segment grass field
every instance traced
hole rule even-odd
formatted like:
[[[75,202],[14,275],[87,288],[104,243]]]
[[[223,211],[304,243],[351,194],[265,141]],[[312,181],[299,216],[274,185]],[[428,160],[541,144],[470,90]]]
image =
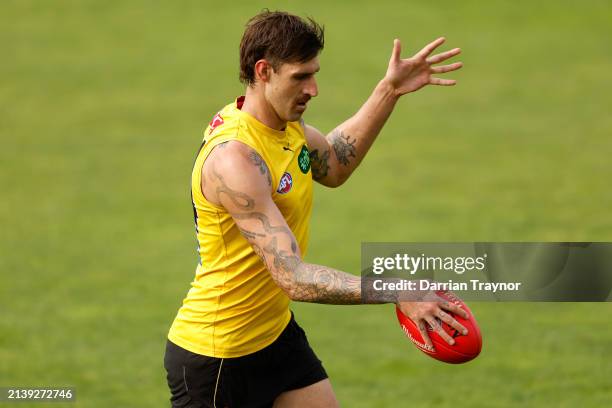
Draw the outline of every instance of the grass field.
[[[192,162],[204,127],[217,110],[243,91],[237,80],[238,44],[245,20],[265,6],[313,16],[326,25],[327,42],[321,61],[320,96],[310,104],[305,120],[326,131],[355,112],[385,71],[394,38],[401,38],[405,57],[441,34],[448,38],[446,49],[460,45],[465,69],[450,77],[460,80],[456,88],[430,88],[403,98],[364,164],[340,190],[316,189],[309,260],[358,273],[361,241],[611,241],[612,97],[611,3],[604,1],[446,1],[434,2],[293,2],[29,1],[3,1],[0,5],[0,142],[0,386],[71,385],[77,387],[77,402],[56,407],[165,407],[168,396],[162,363],[165,335],[192,278],[196,259],[189,186]],[[466,366],[447,366],[422,356],[401,333],[390,305],[353,307],[294,304],[296,316],[326,366],[343,407],[577,407],[607,407],[612,399],[612,307],[609,303],[561,304],[473,303],[484,337],[483,354]]]

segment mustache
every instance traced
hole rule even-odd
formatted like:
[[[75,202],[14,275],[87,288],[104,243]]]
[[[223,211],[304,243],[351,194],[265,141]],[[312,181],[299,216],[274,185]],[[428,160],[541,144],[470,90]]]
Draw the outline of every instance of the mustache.
[[[312,97],[308,97],[301,99],[296,103],[303,104],[304,104],[308,102],[311,98]]]

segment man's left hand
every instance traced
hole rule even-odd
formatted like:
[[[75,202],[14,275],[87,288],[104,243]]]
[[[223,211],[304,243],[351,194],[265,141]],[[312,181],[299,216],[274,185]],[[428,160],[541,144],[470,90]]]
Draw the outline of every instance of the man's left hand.
[[[435,49],[445,42],[445,38],[441,37],[426,46],[420,51],[412,57],[407,59],[401,59],[401,44],[399,39],[395,39],[393,49],[385,79],[391,86],[397,95],[403,95],[407,93],[416,91],[429,84],[433,85],[452,86],[456,84],[455,80],[433,77],[433,74],[437,74],[449,72],[457,70],[463,66],[462,62],[458,62],[446,65],[436,66],[432,66],[459,54],[461,50],[457,48],[438,54],[430,56]]]

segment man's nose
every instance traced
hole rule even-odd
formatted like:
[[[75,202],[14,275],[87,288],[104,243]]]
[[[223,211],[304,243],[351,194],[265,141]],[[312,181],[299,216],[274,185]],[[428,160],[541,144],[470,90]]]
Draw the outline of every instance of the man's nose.
[[[304,93],[308,95],[312,98],[312,97],[316,97],[318,94],[318,87],[315,79],[313,77],[307,84],[304,90]]]

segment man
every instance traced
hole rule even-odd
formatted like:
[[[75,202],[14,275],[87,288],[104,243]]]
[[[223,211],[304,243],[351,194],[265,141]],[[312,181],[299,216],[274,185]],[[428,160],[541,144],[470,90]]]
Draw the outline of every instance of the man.
[[[400,59],[400,40],[395,40],[387,72],[358,112],[326,136],[301,120],[308,103],[318,92],[315,75],[319,70],[318,55],[324,44],[323,28],[312,20],[305,21],[288,13],[265,11],[248,21],[240,46],[240,79],[247,85],[246,94],[220,111],[207,128],[192,172],[192,195],[200,259],[192,286],[169,332],[165,362],[173,407],[334,407],[338,405],[326,373],[289,309],[290,300],[332,304],[359,304],[363,302],[359,277],[324,266],[306,263],[301,259],[306,250],[312,201],[312,179],[331,188],[341,185],[360,163],[391,113],[400,96],[428,85],[455,85],[454,80],[436,78],[431,75],[458,70],[462,63],[433,67],[461,52],[458,48],[431,57],[433,50],[445,41],[442,37],[428,45],[412,58]],[[439,327],[442,320],[465,334],[465,330],[447,311],[466,316],[463,310],[433,295],[424,302],[401,301],[392,293],[371,302],[397,303],[403,312],[417,323],[428,345],[432,346],[427,331],[427,323],[450,343],[455,342]]]

